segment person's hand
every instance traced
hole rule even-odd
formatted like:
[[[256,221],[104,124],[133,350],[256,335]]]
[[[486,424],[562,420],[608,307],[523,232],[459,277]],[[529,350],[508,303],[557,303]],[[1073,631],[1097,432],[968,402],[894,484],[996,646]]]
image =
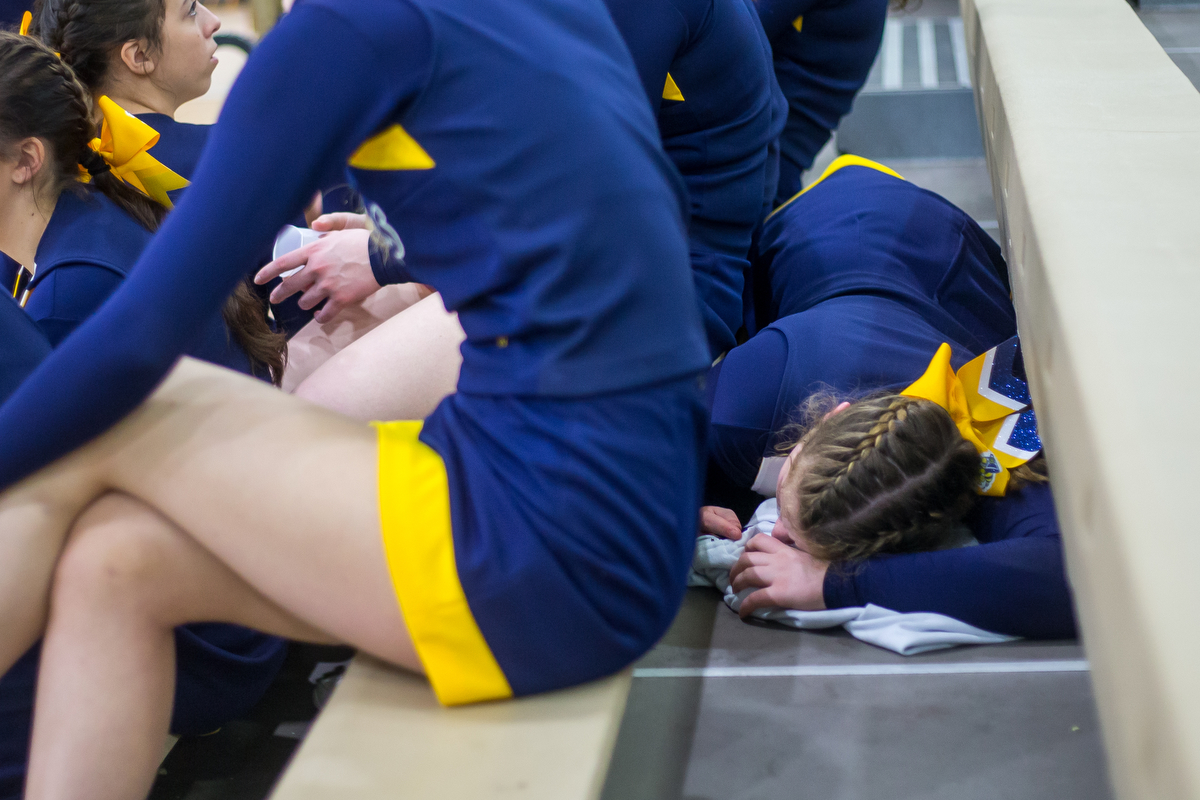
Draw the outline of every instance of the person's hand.
[[[823,585],[829,563],[815,558],[806,552],[790,546],[768,535],[759,534],[750,539],[742,555],[730,571],[731,587],[738,593],[747,588],[758,588],[743,599],[739,611],[740,616],[744,618],[760,608],[779,607],[801,610],[824,610]]]
[[[285,278],[271,293],[270,303],[278,303],[300,290],[304,292],[297,304],[306,311],[326,301],[313,319],[322,324],[334,318],[347,306],[361,302],[380,289],[371,268],[368,247],[371,232],[357,224],[361,215],[333,214],[316,219],[313,224],[314,229],[331,231],[317,241],[286,254],[264,266],[255,277],[255,283],[265,284],[282,273],[302,267],[299,272]]]
[[[711,535],[735,541],[740,541],[742,534],[742,526],[736,514],[730,509],[714,506],[703,506],[700,510],[699,531],[701,535]]]

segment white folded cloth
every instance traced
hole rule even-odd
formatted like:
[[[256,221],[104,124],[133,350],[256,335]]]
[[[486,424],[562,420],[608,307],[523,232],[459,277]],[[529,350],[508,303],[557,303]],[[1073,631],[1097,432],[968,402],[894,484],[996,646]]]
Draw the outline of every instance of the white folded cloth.
[[[801,629],[816,629],[842,626],[857,639],[906,656],[965,644],[986,644],[1012,641],[1018,638],[986,631],[945,615],[926,612],[902,613],[869,604],[864,607],[852,607],[814,611],[803,611],[780,608],[763,608],[753,613],[754,617]],[[773,497],[761,504],[749,522],[739,542],[706,535],[698,537],[688,586],[712,586],[723,592],[726,604],[735,612],[739,610],[743,598],[756,589],[734,593],[730,585],[729,572],[740,556],[750,538],[760,534],[769,535],[778,517],[777,501]]]

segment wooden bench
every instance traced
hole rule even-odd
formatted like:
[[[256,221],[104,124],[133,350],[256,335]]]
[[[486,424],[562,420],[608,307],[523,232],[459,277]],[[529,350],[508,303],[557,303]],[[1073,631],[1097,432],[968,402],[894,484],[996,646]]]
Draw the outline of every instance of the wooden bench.
[[[630,686],[630,671],[577,688],[511,701],[452,708],[439,707],[426,680],[360,655],[353,663],[290,764],[273,795],[274,800],[384,799],[427,800],[591,800],[600,794]]]
[[[961,0],[973,78],[1035,404],[1046,445],[1086,649],[1091,663],[1113,783],[1120,797],[1160,800],[1200,798],[1200,454],[1200,97],[1123,0]]]

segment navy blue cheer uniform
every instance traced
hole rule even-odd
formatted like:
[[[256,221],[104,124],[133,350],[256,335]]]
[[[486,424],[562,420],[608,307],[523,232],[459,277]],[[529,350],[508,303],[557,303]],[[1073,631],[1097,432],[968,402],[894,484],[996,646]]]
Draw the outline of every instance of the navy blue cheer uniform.
[[[100,192],[86,190],[82,196],[68,191],[61,196],[36,252],[37,270],[23,316],[30,327],[36,326],[45,338],[45,353],[33,346],[13,348],[6,335],[4,361],[19,354],[26,363],[34,355],[44,359],[50,345],[57,346],[116,290],[153,236]],[[177,674],[172,730],[179,735],[207,733],[248,711],[260,699],[276,675],[286,655],[286,641],[232,625],[202,624],[182,627],[175,633]],[[34,647],[0,681],[0,798],[19,797],[26,759],[39,651]],[[219,310],[210,314],[186,352],[191,355],[250,375],[250,360],[230,335]],[[153,155],[168,154],[163,163],[190,171],[204,142],[205,126],[161,125],[170,118],[154,115],[161,137]],[[5,375],[28,374],[0,362],[0,390],[4,389]],[[11,267],[0,271],[7,280]],[[177,130],[191,136],[172,136]]]
[[[773,49],[775,73],[789,106],[786,124],[780,140],[780,158],[777,204],[784,202],[800,190],[802,172],[811,166],[816,155],[851,108],[855,96],[865,83],[882,41],[888,0],[758,0],[759,17]]]
[[[27,0],[0,0],[0,28],[10,28],[18,26],[20,23],[24,12],[32,10],[32,3]]]
[[[763,217],[763,196],[774,197],[777,168],[767,151],[782,130],[786,103],[774,77],[770,49],[750,0],[605,0],[631,52],[645,90],[656,113],[664,149],[684,178],[690,199],[689,247],[691,259],[711,354],[714,358],[734,345],[736,333],[742,324],[744,274],[752,233]]]
[[[439,700],[456,703],[526,694],[590,680],[621,668],[649,648],[667,628],[681,601],[691,556],[699,497],[705,412],[697,378],[710,363],[689,266],[682,194],[624,42],[600,0],[531,0],[517,4],[463,0],[301,0],[252,54],[212,133],[190,188],[121,287],[0,406],[0,488],[72,450],[121,419],[151,392],[242,276],[238,263],[302,208],[317,186],[336,184],[329,163],[350,163],[351,176],[404,278],[433,285],[466,331],[458,390],[423,423],[379,424],[379,489],[385,553],[405,621]]]
[[[941,343],[950,343],[954,368],[1017,333],[1005,267],[994,244],[967,215],[936,195],[868,166],[842,167],[771,218],[764,230],[762,248],[777,295],[778,319],[748,342],[736,348],[709,374],[711,467],[736,486],[751,487],[764,456],[775,454],[781,428],[794,421],[804,399],[823,390],[851,399],[882,391],[900,392],[923,374]],[[989,630],[1033,638],[1061,638],[1075,636],[1072,602],[1065,575],[1060,532],[1049,487],[1035,484],[1000,498],[982,497],[966,520],[981,546],[935,552],[872,557],[853,570],[829,570],[824,587],[825,604],[831,608],[874,603],[897,611],[937,611]]]

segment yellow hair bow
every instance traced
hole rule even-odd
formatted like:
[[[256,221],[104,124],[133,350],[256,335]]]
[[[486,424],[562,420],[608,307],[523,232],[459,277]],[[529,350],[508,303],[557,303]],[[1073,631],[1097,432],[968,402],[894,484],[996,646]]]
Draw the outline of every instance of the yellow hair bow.
[[[951,347],[945,343],[940,346],[923,376],[903,391],[902,395],[930,400],[948,411],[963,437],[973,444],[981,455],[982,467],[977,491],[982,495],[1003,496],[1009,479],[1009,471],[1034,458],[1042,447],[1024,373],[1019,340],[1014,337],[968,362],[955,373],[951,364]]]
[[[107,96],[101,96],[97,102],[103,118],[101,136],[90,141],[90,147],[102,156],[114,175],[166,207],[174,207],[167,193],[188,186],[190,182],[172,171],[147,152],[159,141],[159,134],[151,127],[127,112]]]

